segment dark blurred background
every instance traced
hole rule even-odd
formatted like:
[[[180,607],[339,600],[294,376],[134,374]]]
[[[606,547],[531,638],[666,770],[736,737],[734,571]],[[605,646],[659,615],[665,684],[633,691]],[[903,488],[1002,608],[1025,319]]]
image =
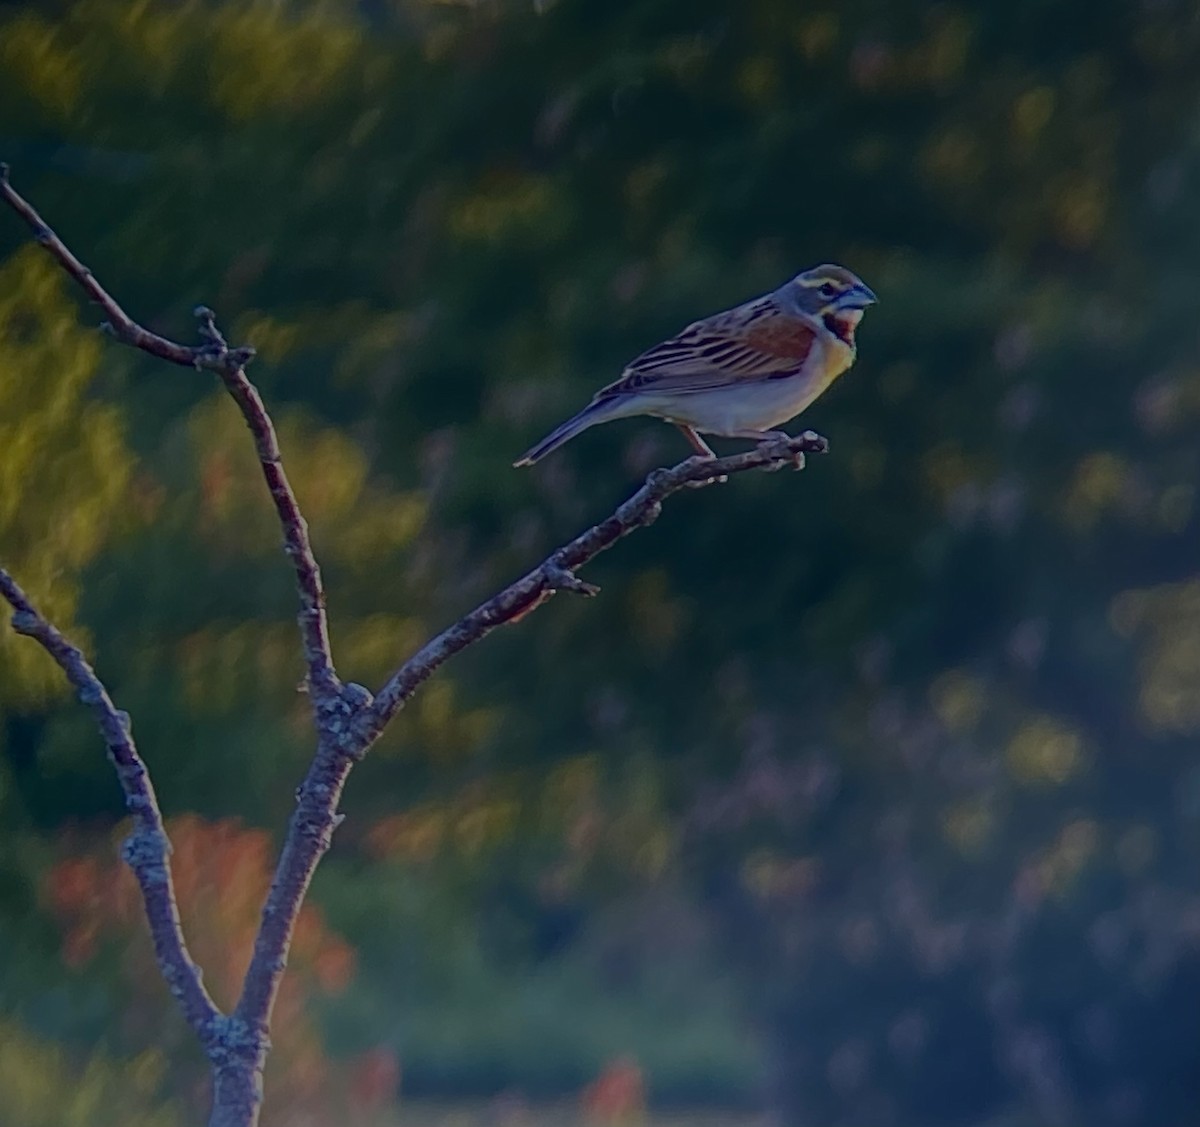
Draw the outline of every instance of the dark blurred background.
[[[422,640],[611,508],[651,469],[688,453],[671,428],[636,420],[593,430],[529,473],[510,460],[663,335],[827,259],[851,266],[881,295],[859,332],[859,365],[803,418],[833,445],[801,475],[748,475],[685,498],[588,570],[600,600],[562,599],[481,644],[430,683],[355,775],[299,937],[268,1073],[267,1124],[511,1123],[652,1118],[807,1125],[1194,1125],[1200,1106],[1200,442],[1200,5],[1192,0],[1021,0],[957,5],[908,0],[525,0],[224,3],[85,0],[0,6],[0,153],[21,189],[136,318],[190,341],[194,303],[213,305],[232,339],[260,349],[252,372],[273,408],[328,579],[335,647],[345,675],[373,687]],[[186,924],[219,1001],[233,996],[294,789],[311,751],[288,569],[240,417],[208,376],[168,368],[102,340],[89,309],[10,215],[0,215],[0,561],[92,652],[118,703],[129,710],[170,819]],[[96,731],[36,647],[0,629],[0,1090],[11,1127],[171,1127],[201,1116],[204,1069],[156,976],[135,897],[116,857],[123,807]]]

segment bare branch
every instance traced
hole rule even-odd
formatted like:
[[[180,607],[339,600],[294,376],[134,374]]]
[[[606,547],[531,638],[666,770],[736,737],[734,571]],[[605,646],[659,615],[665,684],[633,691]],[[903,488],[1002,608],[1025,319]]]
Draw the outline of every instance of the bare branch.
[[[15,631],[36,640],[63,670],[81,701],[93,711],[117,775],[135,828],[123,843],[122,856],[133,872],[140,889],[160,971],[188,1023],[206,1048],[211,1048],[219,1036],[222,1016],[203,985],[201,972],[189,955],[177,908],[169,862],[170,846],[150,777],[133,741],[129,714],[117,709],[83,653],[37,611],[24,592],[7,571],[0,567],[0,595],[13,607],[12,624]]]
[[[341,688],[333,663],[326,611],[326,598],[320,569],[313,552],[307,523],[302,514],[283,465],[276,431],[258,390],[246,375],[244,367],[236,364],[218,369],[220,377],[241,411],[251,431],[262,471],[284,533],[284,550],[293,567],[300,599],[298,619],[306,664],[308,685],[318,717],[336,705]]]
[[[319,861],[330,846],[333,832],[344,818],[336,811],[348,774],[368,746],[360,741],[353,748],[348,740],[322,733],[316,754],[298,791],[296,804],[264,908],[250,964],[234,1014],[249,1029],[267,1030],[286,962],[295,923]],[[344,733],[349,733],[349,720],[336,720],[327,713],[325,723]],[[346,686],[346,695],[350,699],[355,686]],[[346,704],[347,719],[352,705]]]
[[[206,994],[184,945],[166,859],[169,849],[151,784],[132,742],[127,715],[118,712],[81,653],[36,612],[15,582],[0,568],[0,594],[14,606],[13,628],[38,640],[61,665],[82,700],[94,709],[137,827],[123,851],[141,886],[161,971],[212,1060],[214,1080],[212,1127],[245,1127],[257,1122],[270,1019],[301,905],[317,866],[343,816],[336,811],[348,774],[400,708],[443,663],[502,624],[516,622],[561,590],[593,597],[600,589],[578,578],[575,571],[628,533],[657,519],[664,499],[677,491],[725,482],[729,474],[755,469],[803,468],[805,454],[827,450],[826,440],[811,432],[765,444],[745,453],[718,459],[693,458],[657,472],[610,516],[557,550],[539,565],[431,640],[393,674],[375,699],[362,686],[341,683],[335,672],[328,635],[323,584],[304,520],[284,470],[275,429],[258,392],[244,372],[254,350],[229,347],[208,308],[196,308],[202,345],[190,348],[150,332],[130,318],[9,183],[7,166],[0,165],[0,195],[32,229],[35,237],[109,317],[104,327],[120,340],[173,364],[215,371],[241,411],[250,430],[284,536],[285,551],[291,561],[300,597],[299,620],[318,739],[317,750],[301,788],[266,901],[241,997],[232,1015],[223,1016]]]
[[[652,471],[644,485],[608,517],[551,554],[543,563],[479,606],[423,646],[390,677],[361,718],[360,729],[368,745],[415,692],[444,662],[500,626],[518,621],[561,589],[594,596],[600,589],[577,578],[574,571],[631,532],[652,522],[659,516],[663,499],[685,488],[701,488],[727,480],[728,475],[755,469],[774,471],[789,465],[803,469],[805,453],[826,453],[828,441],[810,430],[796,437],[761,444],[752,451],[715,459],[692,457],[671,468]]]
[[[27,201],[10,185],[8,165],[0,164],[0,196],[30,227],[37,242],[78,282],[90,299],[101,307],[108,319],[102,326],[119,340],[156,357],[184,367],[212,370],[219,375],[251,430],[262,469],[284,534],[285,551],[293,567],[301,604],[298,617],[314,707],[318,713],[337,699],[340,688],[332,660],[325,606],[325,596],[320,570],[312,550],[308,529],[282,464],[276,431],[256,388],[245,374],[245,366],[254,356],[253,348],[229,348],[215,324],[214,314],[204,306],[196,309],[203,345],[188,347],[148,331],[128,316]]]
[[[374,701],[366,689],[354,684],[344,684],[338,706],[328,709],[320,729],[319,749],[297,794],[297,803],[264,911],[251,965],[234,1016],[248,1028],[265,1029],[283,971],[292,928],[313,874],[342,816],[336,811],[349,771],[366,753],[395,713],[445,661],[503,624],[517,622],[560,589],[594,597],[600,588],[579,579],[573,571],[633,530],[654,522],[665,498],[685,488],[698,488],[727,480],[727,475],[753,469],[776,470],[785,466],[804,467],[804,454],[827,451],[827,440],[809,431],[797,437],[763,445],[749,452],[715,460],[695,458],[651,474],[644,485],[608,518],[551,554],[543,563],[441,633],[396,671]]]
[[[146,330],[129,318],[116,302],[103,288],[91,273],[59,239],[31,205],[12,188],[9,182],[9,167],[0,163],[0,194],[32,230],[34,238],[80,285],[91,300],[102,308],[108,319],[103,326],[116,337],[155,356],[183,366],[197,367],[196,350],[178,344]]]

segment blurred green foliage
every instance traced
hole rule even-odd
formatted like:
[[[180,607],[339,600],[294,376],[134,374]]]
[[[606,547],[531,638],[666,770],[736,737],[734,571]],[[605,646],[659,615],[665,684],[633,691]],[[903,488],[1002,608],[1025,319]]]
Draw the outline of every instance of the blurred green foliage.
[[[158,1092],[164,1065],[161,1055],[150,1050],[129,1061],[117,1063],[98,1053],[80,1065],[70,1061],[62,1048],[39,1040],[9,1023],[0,1028],[0,1079],[5,1095],[5,1122],[15,1127],[174,1127],[182,1121],[176,1109],[164,1104]]]
[[[860,331],[860,366],[804,417],[834,448],[799,477],[761,475],[684,499],[593,568],[601,601],[561,600],[467,654],[426,688],[352,780],[336,848],[314,891],[333,928],[357,953],[357,976],[337,997],[310,999],[334,1057],[394,1049],[410,1092],[571,1089],[627,1050],[645,1064],[652,1098],[769,1101],[789,1122],[968,1123],[1015,1111],[1040,1121],[1187,1123],[1196,1105],[1200,809],[1198,596],[1200,149],[1200,9],[1188,0],[959,4],[694,0],[211,4],[83,0],[0,8],[0,148],[21,187],[135,317],[185,338],[192,304],[212,304],[233,338],[260,348],[254,374],[271,404],[328,579],[334,640],[347,676],[373,685],[423,638],[618,502],[645,470],[686,453],[668,427],[626,422],[590,432],[532,473],[509,472],[510,459],[657,338],[822,260],[845,261],[882,296]],[[168,810],[280,829],[310,747],[288,572],[237,414],[206,381],[103,345],[11,217],[0,245],[0,558],[64,625],[95,641],[101,671],[135,726]],[[0,801],[9,831],[0,869],[0,939],[38,971],[1,977],[5,1011],[75,1047],[120,1027],[127,985],[103,960],[60,972],[44,888],[53,855],[88,852],[121,812],[97,739],[39,655],[0,636]],[[136,1057],[144,1029],[113,1046]]]
[[[130,475],[131,462],[118,409],[87,399],[102,347],[97,335],[78,325],[78,312],[65,293],[67,278],[33,248],[24,248],[0,267],[0,365],[7,375],[0,385],[0,537],[10,552],[11,568],[29,577],[29,594],[57,620],[70,626],[77,599],[77,576],[102,548]],[[0,644],[6,672],[0,691],[6,704],[27,707],[61,691],[60,671],[36,647],[22,646],[8,630]],[[47,462],[49,449],[60,453]]]

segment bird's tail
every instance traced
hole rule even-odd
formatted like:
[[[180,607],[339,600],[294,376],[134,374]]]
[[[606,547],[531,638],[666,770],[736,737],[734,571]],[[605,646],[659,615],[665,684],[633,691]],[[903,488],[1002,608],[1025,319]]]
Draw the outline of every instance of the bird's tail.
[[[515,467],[532,465],[582,432],[590,427],[615,417],[614,408],[618,405],[612,400],[599,400],[591,403],[577,414],[563,423],[513,463]]]

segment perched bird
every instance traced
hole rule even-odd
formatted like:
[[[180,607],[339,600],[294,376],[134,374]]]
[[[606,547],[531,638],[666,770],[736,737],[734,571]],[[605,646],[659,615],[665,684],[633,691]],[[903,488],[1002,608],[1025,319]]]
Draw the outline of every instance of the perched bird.
[[[528,451],[514,465],[533,464],[589,427],[618,418],[641,415],[658,417],[678,426],[695,452],[709,458],[715,456],[700,434],[764,441],[782,436],[775,428],[799,414],[852,365],[856,354],[855,331],[866,307],[876,302],[874,293],[852,272],[838,265],[821,265],[803,272],[773,292],[691,324],[676,335],[635,357],[618,380],[597,392],[590,404]]]

